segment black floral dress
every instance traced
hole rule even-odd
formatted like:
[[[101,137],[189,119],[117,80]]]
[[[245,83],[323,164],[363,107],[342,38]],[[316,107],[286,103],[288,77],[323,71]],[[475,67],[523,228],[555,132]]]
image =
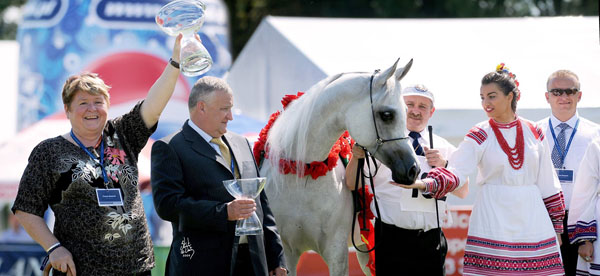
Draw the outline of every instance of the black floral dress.
[[[123,206],[100,207],[96,195],[96,189],[105,189],[101,168],[83,149],[60,136],[43,141],[34,148],[20,182],[18,193],[12,208],[13,212],[19,210],[42,217],[49,204],[55,215],[54,234],[65,248],[72,253],[78,275],[121,275],[148,271],[154,266],[153,245],[150,237],[138,188],[138,172],[137,163],[138,155],[155,129],[156,125],[150,129],[145,126],[140,113],[141,101],[130,112],[108,122],[103,132],[105,169],[109,179],[109,188],[120,188],[123,198]],[[89,147],[90,151],[100,150]]]

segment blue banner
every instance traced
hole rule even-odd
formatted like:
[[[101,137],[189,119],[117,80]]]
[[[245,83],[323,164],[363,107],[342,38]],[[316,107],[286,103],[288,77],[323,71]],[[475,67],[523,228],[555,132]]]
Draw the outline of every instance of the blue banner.
[[[40,267],[43,259],[46,255],[45,251],[37,244],[24,244],[0,243],[0,275],[19,275],[28,276],[32,275],[37,276],[42,274]]]
[[[111,86],[111,116],[126,111],[136,102],[145,97],[147,91],[163,70],[171,54],[175,38],[163,33],[155,23],[155,16],[159,9],[170,1],[167,0],[29,0],[24,7],[23,21],[19,26],[17,38],[20,44],[19,74],[18,118],[17,125],[19,130],[54,113],[64,113],[61,95],[62,86],[68,76],[85,71],[97,72],[107,84]],[[213,58],[213,66],[205,75],[222,77],[231,65],[227,10],[222,0],[202,0],[207,5],[205,23],[199,33],[203,43]],[[182,75],[172,99],[164,112],[158,129],[153,138],[158,138],[176,130],[187,117],[187,98],[190,88],[198,77],[188,78]]]

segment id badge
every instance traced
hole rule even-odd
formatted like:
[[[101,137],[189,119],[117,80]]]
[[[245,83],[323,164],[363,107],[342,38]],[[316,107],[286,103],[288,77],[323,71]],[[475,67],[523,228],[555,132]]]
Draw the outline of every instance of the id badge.
[[[561,169],[556,169],[556,171],[558,178],[561,183],[573,183],[574,179],[574,172],[573,170]]]
[[[415,197],[412,189],[401,189],[400,194],[400,200],[401,204],[400,207],[401,211],[414,212],[435,213],[435,203],[433,200],[425,198],[420,191],[417,192]],[[417,156],[417,161],[419,162],[421,170],[421,174],[419,178],[422,179],[427,176],[427,172],[432,168],[428,165],[424,156]]]
[[[417,156],[417,160],[419,164],[420,168],[421,174],[428,172],[432,170],[432,168],[427,162],[426,158],[423,156]],[[420,179],[424,178],[421,175]]]
[[[123,206],[123,199],[121,194],[121,190],[117,188],[105,189],[98,189],[100,188],[96,189],[96,193],[98,201],[99,206]]]

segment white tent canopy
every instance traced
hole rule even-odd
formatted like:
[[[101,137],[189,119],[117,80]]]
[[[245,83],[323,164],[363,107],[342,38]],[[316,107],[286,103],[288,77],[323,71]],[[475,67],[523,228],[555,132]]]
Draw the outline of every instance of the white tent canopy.
[[[441,114],[457,115],[456,110],[470,110],[469,114],[474,114],[475,118],[456,128],[458,133],[445,133],[451,136],[462,136],[474,123],[485,119],[485,114],[480,111],[479,86],[483,75],[493,70],[500,61],[506,63],[516,75],[521,84],[522,97],[518,105],[522,116],[539,119],[549,114],[548,105],[544,97],[546,81],[549,74],[558,69],[568,69],[578,73],[584,94],[579,106],[589,113],[599,114],[593,120],[600,122],[600,112],[596,112],[600,106],[600,71],[595,66],[600,60],[598,17],[483,18],[479,19],[349,19],[278,17],[269,16],[263,20],[233,65],[227,78],[235,93],[235,104],[244,114],[265,121],[271,113],[281,109],[280,99],[283,95],[307,90],[313,84],[327,76],[342,72],[369,71],[390,66],[399,57],[401,65],[413,58],[415,63],[402,84],[423,83],[435,92],[437,113],[432,123],[440,125],[439,131],[446,127]]]
[[[557,69],[570,69],[579,75],[583,96],[579,106],[580,115],[600,124],[600,71],[596,66],[600,61],[600,53],[598,17],[563,17],[452,19],[350,19],[267,17],[259,26],[231,68],[228,79],[235,93],[235,105],[243,114],[265,121],[272,112],[282,109],[280,102],[283,95],[304,91],[323,78],[341,72],[370,71],[389,67],[398,57],[402,66],[413,57],[415,63],[402,84],[423,83],[434,92],[436,111],[430,123],[436,133],[457,145],[473,125],[486,119],[485,113],[481,110],[479,92],[481,78],[502,62],[506,63],[518,77],[522,94],[518,107],[520,116],[533,120],[539,120],[551,114],[544,96],[547,77]],[[472,204],[479,188],[472,184],[469,195],[464,201],[451,196],[451,204]]]

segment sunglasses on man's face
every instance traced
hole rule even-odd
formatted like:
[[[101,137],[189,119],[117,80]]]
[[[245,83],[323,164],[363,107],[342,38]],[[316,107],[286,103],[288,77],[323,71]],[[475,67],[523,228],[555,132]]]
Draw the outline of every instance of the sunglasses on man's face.
[[[562,95],[565,94],[568,96],[570,96],[575,94],[580,90],[576,89],[552,89],[549,91],[548,92],[557,97]]]

